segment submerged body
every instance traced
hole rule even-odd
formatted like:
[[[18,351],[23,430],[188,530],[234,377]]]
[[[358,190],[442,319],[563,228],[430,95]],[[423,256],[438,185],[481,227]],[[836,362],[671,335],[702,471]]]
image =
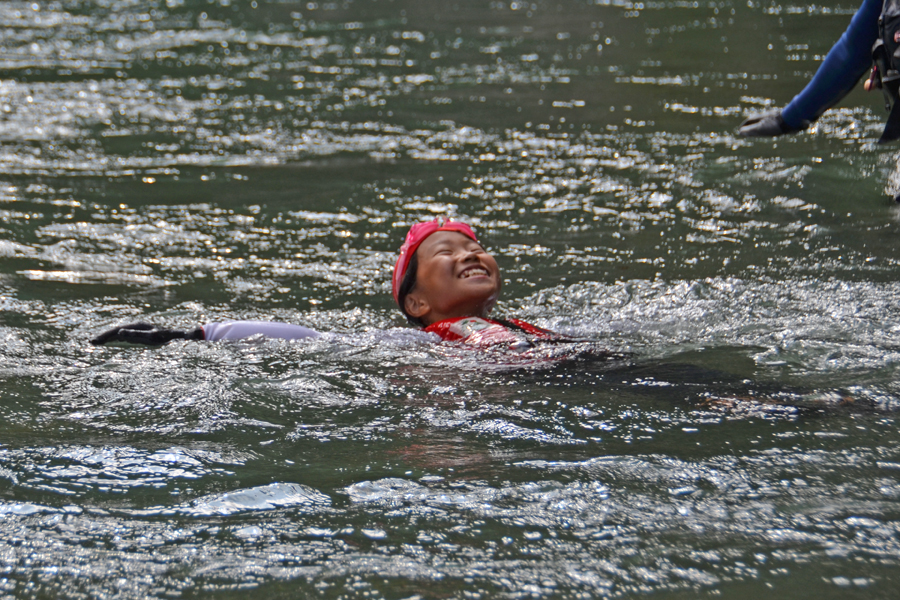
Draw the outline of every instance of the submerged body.
[[[286,323],[258,321],[210,322],[191,332],[180,332],[155,328],[148,324],[137,324],[127,325],[105,333],[91,341],[97,345],[115,341],[123,341],[153,345],[164,343],[160,332],[174,333],[169,339],[196,339],[214,342],[223,341],[235,341],[257,336],[276,339],[293,340],[320,338],[323,333],[307,327]],[[458,342],[482,347],[504,345],[514,349],[529,348],[540,342],[572,342],[579,341],[567,336],[541,328],[518,319],[498,320],[479,317],[454,317],[431,324],[422,331],[438,336],[441,341]],[[117,339],[103,338],[108,334]]]

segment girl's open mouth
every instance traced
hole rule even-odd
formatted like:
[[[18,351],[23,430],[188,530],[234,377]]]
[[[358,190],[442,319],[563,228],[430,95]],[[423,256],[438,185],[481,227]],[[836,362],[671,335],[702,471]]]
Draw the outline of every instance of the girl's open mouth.
[[[479,276],[489,276],[489,272],[482,267],[470,267],[462,272],[458,277],[462,279]]]

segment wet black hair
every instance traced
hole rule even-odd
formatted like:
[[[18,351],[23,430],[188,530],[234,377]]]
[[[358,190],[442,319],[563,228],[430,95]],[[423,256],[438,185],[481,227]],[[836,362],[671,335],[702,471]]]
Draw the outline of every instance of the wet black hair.
[[[407,296],[415,287],[417,280],[416,276],[418,268],[417,251],[410,257],[407,268],[398,290],[398,303],[401,311],[407,319],[409,323],[424,328],[425,326],[424,322],[419,318],[411,316],[406,310],[405,305],[405,300]]]

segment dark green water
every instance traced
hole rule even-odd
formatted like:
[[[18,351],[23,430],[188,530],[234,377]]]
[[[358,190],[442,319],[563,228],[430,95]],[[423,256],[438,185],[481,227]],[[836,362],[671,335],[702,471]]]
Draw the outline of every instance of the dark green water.
[[[408,1],[75,0],[0,4],[0,598],[320,597],[325,598],[893,598],[900,578],[900,340],[900,210],[882,193],[896,164],[896,149],[874,146],[883,116],[880,99],[857,90],[806,134],[777,140],[742,140],[732,133],[745,114],[787,102],[807,80],[857,8],[853,3]],[[596,346],[632,353],[626,361],[544,361],[432,343],[407,327],[390,300],[389,271],[409,223],[447,215],[472,222],[498,260],[506,281],[498,312],[595,341]],[[228,319],[279,320],[335,333],[312,342],[174,343],[162,348],[92,347],[87,340],[108,327],[140,319],[179,328]]]

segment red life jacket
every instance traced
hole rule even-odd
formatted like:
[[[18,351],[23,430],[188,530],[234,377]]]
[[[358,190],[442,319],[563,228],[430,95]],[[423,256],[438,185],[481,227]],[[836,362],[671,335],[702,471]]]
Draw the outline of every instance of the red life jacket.
[[[524,348],[533,346],[535,341],[546,341],[551,342],[572,341],[565,336],[533,325],[517,319],[501,320],[470,316],[447,319],[434,323],[425,328],[424,331],[437,334],[443,341],[458,341],[479,346],[489,346],[501,344],[507,344],[513,347]]]

